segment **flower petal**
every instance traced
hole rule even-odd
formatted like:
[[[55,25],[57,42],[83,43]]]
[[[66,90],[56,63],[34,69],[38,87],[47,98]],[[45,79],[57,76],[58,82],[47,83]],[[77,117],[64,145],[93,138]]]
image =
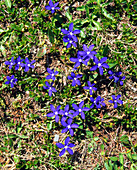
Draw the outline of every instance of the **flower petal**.
[[[71,128],[78,128],[79,126],[79,125],[74,123],[74,124],[71,125]]]
[[[55,121],[58,122],[59,120],[59,116],[57,114],[55,117]]]
[[[96,65],[94,66],[91,68],[90,67],[90,71],[93,71],[97,69],[99,67]]]
[[[81,101],[79,104],[79,108],[82,108],[83,104],[84,106],[84,101]]]
[[[70,127],[69,131],[71,136],[75,135],[74,134],[73,128],[72,130]]]
[[[68,30],[62,29],[61,30],[63,34],[68,34],[70,32],[66,31]]]
[[[64,145],[61,143],[56,143],[56,146],[60,148],[64,148]]]
[[[68,145],[68,144],[70,140],[70,138],[68,136],[65,140],[65,146]]]
[[[104,68],[100,67],[99,68],[100,75],[103,75],[103,69]]]
[[[60,153],[59,155],[60,157],[65,153],[65,149],[63,149]]]
[[[73,147],[76,146],[72,143],[71,143],[67,146],[69,147]]]
[[[63,128],[65,129],[62,129],[61,133],[64,133],[68,131],[68,128]]]
[[[108,57],[103,57],[102,59],[101,57],[100,63],[102,63],[106,62],[107,58]]]
[[[81,118],[84,119],[85,119],[85,115],[84,112],[81,112]]]
[[[73,23],[70,23],[69,27],[69,31],[72,32],[73,28]]]
[[[67,148],[67,150],[72,156],[73,154],[73,150],[69,148]]]
[[[53,117],[55,114],[53,113],[49,113],[45,116],[49,117]]]

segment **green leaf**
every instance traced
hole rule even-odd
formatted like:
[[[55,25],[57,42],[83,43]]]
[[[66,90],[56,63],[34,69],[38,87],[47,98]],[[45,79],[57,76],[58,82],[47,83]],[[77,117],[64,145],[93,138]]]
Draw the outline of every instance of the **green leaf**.
[[[98,141],[100,139],[98,137],[94,137],[94,141]]]
[[[4,46],[2,44],[0,47],[0,51],[1,51],[4,57],[6,57],[6,50]]]
[[[135,9],[137,13],[137,3],[133,5],[134,11]]]
[[[9,139],[9,146],[12,147],[13,145],[13,140],[11,139]]]
[[[4,138],[16,138],[17,136],[13,134],[9,134],[9,135]]]
[[[137,154],[132,154],[132,159],[137,160]]]
[[[93,132],[87,130],[86,133],[88,137],[93,138]]]
[[[108,49],[109,51],[108,45],[109,44],[107,44],[104,49],[103,54],[104,58],[108,53]]]
[[[96,26],[97,30],[102,30],[101,26],[100,28],[100,23],[96,21],[92,20],[93,24]]]
[[[119,159],[121,170],[124,170],[124,158],[123,154],[119,153]]]
[[[114,21],[114,18],[109,14],[108,14],[106,9],[102,8],[102,12],[105,17]]]
[[[120,140],[122,143],[129,144],[129,139],[127,135],[122,135],[124,136],[121,136]]]
[[[65,14],[69,21],[71,22],[72,20],[72,15],[68,12],[65,13]]]
[[[50,123],[47,123],[47,129],[50,130],[52,129],[52,122],[48,122]]]
[[[104,163],[106,170],[110,170],[110,168],[107,162]]]
[[[81,37],[85,38],[86,36],[85,32],[84,34],[84,30],[85,29],[81,30],[80,35]]]
[[[87,5],[85,6],[86,14],[87,18],[89,18],[89,9]]]
[[[5,0],[5,3],[7,7],[11,8],[11,1],[9,0]]]
[[[39,51],[38,50],[37,57],[40,58],[46,54],[46,46],[42,47]]]
[[[115,161],[119,160],[118,159],[118,157],[110,157],[110,160]]]
[[[108,63],[110,69],[117,65],[117,63]]]
[[[48,36],[51,43],[54,43],[54,33],[50,30],[52,29],[48,29]]]
[[[81,11],[85,11],[85,6],[84,5],[80,7],[75,8],[77,9],[75,10]]]
[[[15,162],[15,163],[19,163],[20,159],[18,158],[20,157],[14,156],[14,158],[13,158]]]
[[[3,32],[5,32],[5,30],[1,29],[0,30],[0,34]]]
[[[18,135],[19,137],[25,139],[30,138],[28,136],[20,135]]]
[[[104,149],[104,145],[102,143],[100,146],[103,151]]]

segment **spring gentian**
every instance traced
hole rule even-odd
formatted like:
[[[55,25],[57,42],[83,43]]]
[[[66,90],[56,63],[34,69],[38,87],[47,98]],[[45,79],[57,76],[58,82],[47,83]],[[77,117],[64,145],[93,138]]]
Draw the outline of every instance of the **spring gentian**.
[[[14,75],[10,76],[12,77],[7,76],[7,80],[9,80],[4,83],[6,84],[10,84],[12,89],[14,87],[14,83],[15,85],[18,80],[15,78],[14,79]]]
[[[79,85],[81,85],[80,80],[77,79],[82,77],[82,75],[81,74],[75,75],[75,73],[73,72],[71,72],[71,76],[68,76],[68,79],[73,80],[72,82],[72,86],[76,86],[76,84]]]
[[[100,97],[102,96],[98,96],[94,101],[94,98],[92,97],[90,97],[91,102],[94,103],[89,107],[92,108],[94,107],[95,104],[97,108],[101,108],[101,104],[103,106],[107,105],[103,102],[104,100],[105,99]]]
[[[81,118],[84,119],[85,119],[85,115],[83,111],[88,111],[91,109],[86,107],[82,108],[84,104],[84,101],[83,101],[79,103],[79,106],[77,106],[77,105],[73,103],[72,106],[76,111],[73,115],[74,117],[78,115],[79,115],[79,112],[81,114]]]
[[[79,51],[79,54],[85,58],[83,59],[87,59],[89,62],[90,59],[94,59],[94,58],[97,53],[96,51],[91,51],[94,47],[94,45],[89,46],[89,49],[84,43],[83,45],[83,50],[85,51]]]
[[[9,69],[11,69],[14,64],[15,66],[15,61],[13,56],[11,59],[11,63],[10,61],[5,61],[5,65],[9,65]]]
[[[64,29],[61,29],[61,31],[64,32],[62,33],[67,35],[63,37],[65,41],[65,38],[67,41],[68,38],[73,40],[73,41],[77,42],[78,40],[76,36],[73,34],[79,34],[80,32],[80,30],[74,30],[73,32],[73,23],[70,23],[69,28],[69,30],[68,31]]]
[[[119,76],[123,73],[121,72],[114,72],[110,70],[107,72],[112,76],[108,77],[111,79],[115,79],[114,80],[115,83],[120,82],[120,85],[123,85],[123,81],[125,78],[125,76],[121,77],[123,76]]]
[[[24,64],[25,69],[24,70],[25,72],[29,71],[29,67],[30,68],[34,69],[34,65],[31,64],[35,63],[35,60],[34,60],[30,62],[28,58],[26,56],[25,63],[27,64]]]
[[[54,13],[56,11],[54,10],[59,10],[61,8],[57,7],[56,6],[60,3],[58,2],[54,4],[53,4],[52,0],[49,1],[49,6],[46,6],[45,9],[50,10],[51,10],[51,13]]]
[[[103,74],[103,68],[101,67],[109,68],[108,64],[104,63],[105,61],[106,63],[107,57],[105,57],[101,58],[100,62],[95,56],[94,58],[94,62],[97,64],[91,68],[90,71],[93,71],[97,69],[98,67],[99,69],[99,71],[102,76]]]
[[[52,70],[49,68],[47,68],[47,72],[51,75],[46,76],[46,79],[52,79],[54,82],[55,78],[55,75],[59,74],[58,73],[58,71],[55,71],[55,73],[53,68]]]
[[[51,86],[46,80],[45,85],[47,86],[43,86],[43,88],[49,90],[48,92],[50,97],[52,96],[52,92],[57,92],[57,91],[53,86],[52,88],[53,83],[52,81]]]
[[[114,100],[110,100],[107,102],[114,103],[114,108],[117,108],[118,107],[117,103],[122,104],[123,104],[123,101],[118,99],[122,96],[120,95],[116,95],[118,96],[112,95],[112,99]]]
[[[59,156],[61,156],[65,153],[66,149],[72,156],[73,154],[73,150],[69,148],[76,146],[72,143],[69,144],[70,139],[68,136],[65,140],[65,145],[64,145],[61,143],[56,143],[57,147],[62,148],[64,149],[60,152]]]
[[[21,59],[20,55],[15,61],[16,64],[15,69],[16,70],[20,69],[19,68],[19,66],[24,67],[24,64],[22,62],[25,60]]]
[[[64,133],[68,131],[69,130],[71,136],[75,135],[74,134],[74,132],[72,128],[78,128],[79,126],[79,125],[74,123],[73,125],[72,123],[73,119],[71,118],[70,118],[67,120],[67,124],[65,121],[61,121],[61,124],[66,128],[62,129],[61,133]]]
[[[82,88],[90,91],[90,95],[94,94],[93,93],[93,89],[95,91],[98,89],[94,87],[95,83],[91,84],[90,81],[87,81],[88,84],[89,85]]]
[[[70,114],[75,112],[73,110],[69,110],[69,105],[67,104],[64,109],[65,110],[61,110],[61,114],[63,115],[62,120],[65,118],[70,117],[68,118],[73,118],[73,116],[74,115]]]
[[[55,121],[58,122],[59,121],[60,107],[62,106],[58,105],[60,106],[57,106],[56,110],[55,108],[51,103],[50,108],[53,112],[51,113],[49,113],[45,116],[50,117],[56,116],[55,117]]]
[[[84,57],[82,57],[79,55],[79,51],[77,54],[77,58],[72,57],[71,56],[70,61],[75,62],[74,68],[78,67],[78,65],[79,67],[82,62],[84,64],[87,65],[88,60],[84,60]]]
[[[67,46],[66,47],[66,48],[70,48],[72,44],[74,47],[77,47],[76,43],[74,42],[72,38],[68,38],[70,37],[66,36],[66,39],[64,35],[63,40],[64,42],[68,42]]]

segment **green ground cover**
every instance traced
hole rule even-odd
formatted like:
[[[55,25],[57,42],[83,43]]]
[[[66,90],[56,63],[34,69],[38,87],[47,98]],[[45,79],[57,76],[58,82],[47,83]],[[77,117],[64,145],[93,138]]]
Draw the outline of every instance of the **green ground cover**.
[[[46,169],[50,170],[57,169],[83,170],[87,169],[100,170],[130,170],[137,170],[137,103],[137,52],[136,43],[137,7],[137,3],[133,0],[112,0],[62,1],[56,6],[61,8],[56,9],[54,13],[44,7],[49,5],[49,1],[31,0],[1,0],[0,5],[0,169],[34,169],[39,170]],[[74,68],[75,62],[70,58],[77,58],[78,51],[83,51],[83,43],[88,47],[94,44],[93,51],[97,52],[96,57],[99,60],[106,57],[109,68],[103,67],[103,75],[100,74],[100,70],[89,70],[96,65],[95,59],[90,59],[88,65],[80,64],[75,71]],[[76,115],[73,119],[73,123],[77,124],[79,127],[74,129],[74,135],[70,135],[69,131],[61,133],[64,128],[61,121],[55,121],[55,117],[47,117],[47,114],[52,113],[51,104],[56,108],[60,105],[63,111],[67,104]],[[78,40],[77,47],[72,46],[67,48],[68,43],[64,42],[62,29],[68,30],[71,23],[73,23],[73,30],[80,30],[80,34],[75,34]],[[49,84],[53,81],[50,79],[45,79],[49,74],[47,68],[53,69],[59,73],[55,77],[53,87],[58,91],[51,94],[44,88],[46,80]],[[63,143],[67,137],[70,137],[70,143],[75,144],[72,155],[67,152],[61,156],[59,156],[62,149],[58,148],[58,143]],[[110,79],[109,70],[116,72],[122,72],[121,77],[125,76],[122,86],[119,82],[114,82],[114,79]],[[68,79],[72,71],[76,74],[81,74],[80,85],[72,86],[72,80]],[[83,107],[90,108],[84,111],[85,116],[82,120],[82,115],[75,112],[76,108],[75,103],[78,107],[81,101],[85,101]],[[5,64],[6,61],[17,60],[20,55],[24,64],[18,68],[15,62],[10,70],[9,64]],[[111,95],[121,95],[120,99],[123,103],[114,108],[114,104],[108,101],[112,99]],[[99,108],[97,103],[91,108],[93,98],[95,99],[99,96],[103,98],[105,105]],[[82,88],[88,85],[87,81],[94,83],[97,90],[90,94],[89,90]],[[11,83],[7,84],[7,76],[11,77],[13,74],[17,80],[13,88]],[[30,64],[31,68],[26,65],[33,61],[35,62]],[[52,2],[57,4],[56,0]],[[28,58],[29,62],[25,59]],[[59,113],[64,114],[64,112]]]

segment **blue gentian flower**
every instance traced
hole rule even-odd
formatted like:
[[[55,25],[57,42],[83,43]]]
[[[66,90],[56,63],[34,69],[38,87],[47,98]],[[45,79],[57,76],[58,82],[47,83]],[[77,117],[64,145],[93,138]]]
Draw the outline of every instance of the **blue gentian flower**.
[[[72,44],[76,49],[77,46],[75,42],[74,43],[73,39],[68,37],[69,36],[64,36],[63,39],[64,42],[68,42],[67,46],[66,47],[66,48],[70,48]]]
[[[96,51],[91,51],[94,47],[94,45],[89,46],[89,49],[84,43],[83,46],[83,50],[85,51],[79,51],[79,53],[82,57],[83,55],[83,58],[88,60],[89,62],[90,59],[94,59],[94,58],[97,53]]]
[[[71,72],[71,76],[68,76],[68,79],[73,80],[72,82],[72,86],[76,86],[76,84],[79,85],[81,85],[80,80],[77,79],[82,77],[82,75],[81,74],[75,75],[75,73],[73,72]]]
[[[69,29],[68,31],[64,29],[62,29],[60,30],[64,33],[62,34],[66,34],[66,36],[64,36],[64,40],[65,38],[67,41],[68,38],[73,40],[73,41],[77,42],[78,40],[76,36],[73,34],[79,34],[80,32],[80,30],[74,30],[73,32],[73,25],[75,24],[71,23],[70,22]]]
[[[55,121],[58,122],[59,121],[60,109],[61,105],[57,106],[56,110],[55,108],[51,103],[50,108],[53,112],[51,113],[49,113],[45,116],[50,117],[56,116],[55,117]]]
[[[12,89],[14,87],[14,83],[15,85],[18,80],[15,78],[14,79],[14,75],[10,76],[12,77],[7,76],[7,80],[9,80],[4,83],[6,84],[10,84]]]
[[[5,65],[9,65],[9,69],[11,69],[14,64],[15,66],[15,61],[13,56],[11,59],[11,63],[10,61],[5,61]]]
[[[19,66],[24,67],[24,64],[22,62],[25,60],[21,59],[20,55],[15,61],[16,64],[15,69],[16,70],[20,69],[19,68]]]
[[[78,128],[79,126],[79,125],[74,123],[73,125],[72,123],[73,119],[71,118],[70,117],[67,121],[67,124],[65,121],[61,121],[61,124],[65,127],[67,128],[62,129],[61,133],[64,133],[68,131],[69,130],[71,136],[75,135],[74,134],[74,132],[72,128]]]
[[[108,72],[111,76],[108,78],[113,79],[114,79],[115,84],[116,83],[120,82],[120,85],[123,85],[123,81],[125,78],[125,76],[121,77],[123,76],[119,76],[123,73],[121,72],[114,72],[110,70]]]
[[[61,114],[63,115],[62,120],[65,120],[63,119],[68,117],[70,118],[73,118],[73,116],[74,115],[70,114],[75,112],[73,110],[69,110],[69,105],[67,104],[64,109],[65,110],[61,110]]]
[[[94,58],[94,62],[97,64],[91,68],[90,71],[93,71],[97,69],[98,67],[99,69],[99,71],[102,76],[103,74],[103,68],[101,67],[109,68],[108,64],[104,63],[105,61],[106,63],[107,57],[105,57],[101,58],[100,62],[95,56]]]
[[[30,62],[28,58],[26,56],[25,63],[27,64],[24,64],[25,69],[24,70],[25,72],[29,71],[29,67],[30,68],[34,69],[34,65],[31,64],[35,63],[35,60],[34,60]]]
[[[52,70],[49,68],[47,68],[47,70],[50,75],[46,76],[46,79],[52,79],[54,82],[55,78],[55,75],[59,74],[58,73],[58,71],[55,71],[55,73],[53,68]]]
[[[53,86],[52,88],[53,83],[52,81],[51,86],[46,80],[45,85],[47,86],[43,86],[43,88],[49,90],[49,93],[48,91],[50,98],[52,96],[52,92],[57,92],[57,91]]]
[[[93,97],[90,97],[91,102],[94,103],[89,107],[92,108],[94,107],[95,104],[98,109],[101,108],[101,104],[103,106],[107,105],[103,102],[104,100],[105,99],[100,97],[102,96],[99,96],[95,99],[95,101]]]
[[[76,111],[73,115],[74,118],[75,116],[79,115],[79,112],[81,114],[81,118],[84,119],[85,119],[85,115],[83,111],[88,111],[91,109],[86,107],[82,108],[84,104],[84,101],[83,101],[79,103],[79,106],[77,106],[77,105],[73,103],[72,106]]]
[[[93,89],[95,91],[98,89],[92,86],[96,85],[94,84],[96,83],[91,84],[89,80],[88,82],[87,80],[88,86],[85,86],[82,88],[90,91],[90,95],[94,94],[93,93]]]
[[[88,60],[84,60],[84,57],[82,57],[79,55],[79,51],[77,54],[77,58],[72,57],[71,56],[70,61],[75,62],[74,68],[78,67],[78,65],[79,67],[82,62],[84,64],[87,65]]]
[[[46,6],[45,9],[50,10],[51,10],[51,13],[54,13],[56,11],[54,10],[59,10],[61,8],[57,7],[56,6],[60,3],[58,2],[54,4],[53,4],[52,0],[49,1],[49,6]]]
[[[122,104],[123,104],[123,101],[118,99],[122,96],[120,95],[116,95],[118,96],[112,95],[112,99],[114,100],[110,100],[107,102],[114,103],[114,108],[117,108],[118,107],[117,103]]]
[[[70,138],[71,137],[67,137],[65,140],[65,145],[64,145],[61,143],[56,143],[57,147],[62,148],[64,149],[60,152],[59,156],[62,156],[66,151],[67,150],[72,156],[73,154],[73,150],[69,148],[76,146],[72,143],[69,144]]]

